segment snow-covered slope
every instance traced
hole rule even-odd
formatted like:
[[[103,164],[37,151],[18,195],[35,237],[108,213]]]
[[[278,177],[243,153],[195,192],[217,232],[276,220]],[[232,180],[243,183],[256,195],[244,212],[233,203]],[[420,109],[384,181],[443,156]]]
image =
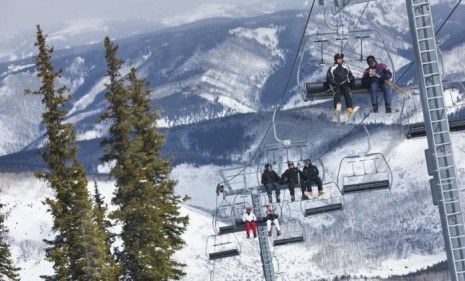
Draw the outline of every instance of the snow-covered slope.
[[[344,211],[307,218],[302,217],[299,203],[285,208],[281,216],[299,218],[304,226],[306,239],[304,243],[273,248],[277,271],[284,272],[293,280],[303,280],[334,277],[346,274],[373,277],[377,276],[386,277],[393,274],[406,274],[434,264],[445,259],[441,230],[437,209],[432,204],[423,152],[426,147],[426,139],[402,140],[396,130],[376,130],[372,137],[377,142],[373,152],[385,152],[393,172],[394,180],[391,192],[385,191],[345,196]],[[12,244],[14,258],[22,268],[23,280],[38,280],[37,276],[51,271],[50,264],[44,261],[44,246],[41,240],[50,236],[51,219],[41,201],[47,196],[52,195],[42,182],[37,181],[31,174],[3,174],[1,182],[3,189],[2,200],[7,206],[7,224],[11,231],[8,240]],[[191,223],[184,237],[188,245],[175,255],[179,260],[187,264],[185,280],[204,280],[213,269],[217,280],[261,280],[261,268],[257,240],[247,240],[241,232],[235,235],[241,247],[241,256],[219,261],[214,264],[206,262],[205,249],[206,238],[213,233],[211,215],[189,207],[181,210],[190,216]],[[173,170],[173,177],[179,181],[177,192],[192,196],[189,204],[199,206],[206,210],[215,208],[215,195],[214,190],[218,177],[215,171],[225,167],[180,165]],[[348,155],[363,150],[364,142],[359,138],[354,138],[324,158],[328,180],[334,179],[341,155]],[[454,149],[460,182],[465,182],[465,150],[464,133],[453,134]],[[114,188],[112,182],[97,181],[108,203]],[[231,267],[242,268],[231,272]]]

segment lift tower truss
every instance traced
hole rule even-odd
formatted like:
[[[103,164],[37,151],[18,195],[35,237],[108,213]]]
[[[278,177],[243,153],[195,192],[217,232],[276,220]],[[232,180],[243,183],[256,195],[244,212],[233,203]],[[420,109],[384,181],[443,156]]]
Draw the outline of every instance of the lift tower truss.
[[[417,70],[417,76],[419,83],[422,106],[428,144],[428,150],[425,151],[429,175],[433,177],[430,181],[434,205],[438,205],[446,250],[451,281],[465,281],[465,231],[458,187],[448,119],[443,94],[442,78],[439,69],[436,39],[429,0],[406,0],[407,9],[411,33],[413,38],[413,44],[415,51]]]
[[[267,234],[266,225],[262,224],[258,224],[257,229],[258,227],[258,234],[260,253],[265,281],[275,281],[275,274],[272,260],[273,260],[270,248],[268,241]],[[252,198],[253,208],[254,206],[254,212],[258,218],[262,219],[262,208],[260,191],[257,189],[253,190],[251,194]]]

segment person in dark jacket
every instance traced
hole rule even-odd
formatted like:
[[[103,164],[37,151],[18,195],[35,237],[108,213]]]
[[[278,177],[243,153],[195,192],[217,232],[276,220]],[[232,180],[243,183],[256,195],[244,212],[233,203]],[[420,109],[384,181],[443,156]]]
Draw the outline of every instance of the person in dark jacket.
[[[365,70],[363,75],[363,79],[368,82],[371,95],[371,100],[373,108],[373,112],[378,112],[378,91],[380,87],[384,95],[385,105],[385,113],[392,113],[391,103],[392,97],[388,85],[384,82],[392,78],[392,74],[388,67],[384,64],[380,63],[378,64],[374,56],[371,55],[367,57],[367,63],[369,67]]]
[[[349,115],[352,114],[353,108],[353,102],[351,94],[351,90],[350,85],[354,83],[354,77],[349,67],[343,62],[344,54],[340,53],[336,53],[334,57],[334,65],[329,68],[327,72],[326,81],[331,87],[334,93],[334,108],[337,112],[341,110],[341,95],[343,95],[345,100],[346,109]]]
[[[322,184],[321,178],[319,176],[319,172],[318,168],[314,165],[312,164],[310,159],[308,159],[304,161],[303,175],[304,180],[303,181],[302,195],[303,199],[308,199],[308,195],[312,195],[312,185],[317,185],[318,189],[318,195],[320,196],[324,194]]]
[[[302,172],[296,167],[294,167],[294,163],[292,161],[288,161],[288,169],[282,174],[281,178],[282,182],[287,183],[288,185],[291,197],[291,201],[294,202],[295,200],[295,186],[300,187],[301,181],[303,177]]]
[[[269,163],[265,165],[265,171],[262,173],[261,184],[264,185],[266,191],[268,196],[269,202],[270,203],[272,203],[272,192],[274,189],[275,193],[276,200],[279,204],[280,200],[280,188],[279,181],[280,183],[280,178],[277,173],[273,170],[271,164],[269,164]]]

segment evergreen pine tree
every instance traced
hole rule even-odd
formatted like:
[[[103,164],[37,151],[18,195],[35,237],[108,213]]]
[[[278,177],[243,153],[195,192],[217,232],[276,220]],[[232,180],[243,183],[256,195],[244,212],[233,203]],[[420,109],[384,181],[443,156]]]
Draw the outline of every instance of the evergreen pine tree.
[[[109,229],[112,225],[111,221],[107,219],[107,205],[104,203],[103,198],[100,193],[96,181],[94,181],[94,200],[95,220],[97,225],[100,230],[106,234],[106,246],[108,255],[112,258],[111,253],[111,245],[114,240],[114,234],[109,231]]]
[[[12,260],[11,255],[8,244],[4,240],[5,236],[8,231],[4,224],[5,218],[2,212],[3,204],[0,203],[0,280],[11,281],[20,281],[18,273],[19,268],[15,267]]]
[[[189,218],[180,215],[178,209],[184,198],[174,195],[173,190],[176,182],[168,178],[171,171],[170,161],[160,158],[160,149],[164,141],[164,137],[155,127],[158,116],[157,112],[150,112],[150,93],[147,82],[142,79],[137,79],[135,69],[131,69],[128,79],[130,85],[125,89],[120,81],[116,79],[107,86],[108,90],[107,97],[110,104],[104,119],[111,119],[110,136],[103,144],[106,148],[105,160],[115,161],[111,174],[116,180],[117,190],[113,202],[119,207],[112,215],[123,224],[121,235],[124,245],[123,258],[124,278],[131,280],[155,280],[159,281],[175,279],[180,279],[184,274],[182,270],[183,265],[173,260],[173,254],[185,244],[181,237],[185,229]],[[122,62],[116,58],[117,47],[106,38],[105,43],[110,74],[115,68],[113,62]],[[118,116],[116,109],[125,114],[124,118]],[[118,101],[117,105],[111,101]],[[118,89],[117,93],[111,90]]]
[[[38,78],[43,82],[39,90],[27,90],[26,93],[39,95],[43,96],[42,101],[45,107],[45,111],[42,116],[48,139],[43,152],[42,157],[48,167],[47,172],[37,172],[35,176],[46,181],[55,192],[55,198],[47,198],[46,202],[54,219],[53,227],[56,237],[51,241],[46,241],[49,245],[47,252],[47,259],[52,262],[55,270],[55,275],[42,277],[47,280],[117,280],[119,272],[117,267],[107,254],[105,232],[101,231],[95,222],[95,214],[87,187],[87,180],[83,166],[77,160],[78,147],[76,141],[73,125],[65,122],[67,111],[62,108],[67,101],[65,85],[56,89],[55,81],[60,75],[60,71],[55,71],[51,61],[53,49],[46,45],[46,39],[39,25],[35,44],[40,51],[35,58]]]

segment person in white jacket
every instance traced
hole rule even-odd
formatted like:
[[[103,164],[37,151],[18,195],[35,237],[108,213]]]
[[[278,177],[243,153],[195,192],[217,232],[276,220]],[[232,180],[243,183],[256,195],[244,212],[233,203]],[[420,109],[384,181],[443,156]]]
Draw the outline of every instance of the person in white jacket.
[[[255,239],[257,237],[257,233],[256,218],[255,214],[252,212],[252,208],[248,207],[247,206],[246,211],[242,216],[242,219],[245,224],[247,238],[250,238],[250,230],[252,230]]]
[[[280,226],[278,219],[278,215],[276,214],[272,204],[267,204],[266,207],[266,221],[267,225],[268,235],[270,237],[272,236],[271,227],[272,222],[275,226],[277,231],[277,236],[279,236],[281,235]]]

